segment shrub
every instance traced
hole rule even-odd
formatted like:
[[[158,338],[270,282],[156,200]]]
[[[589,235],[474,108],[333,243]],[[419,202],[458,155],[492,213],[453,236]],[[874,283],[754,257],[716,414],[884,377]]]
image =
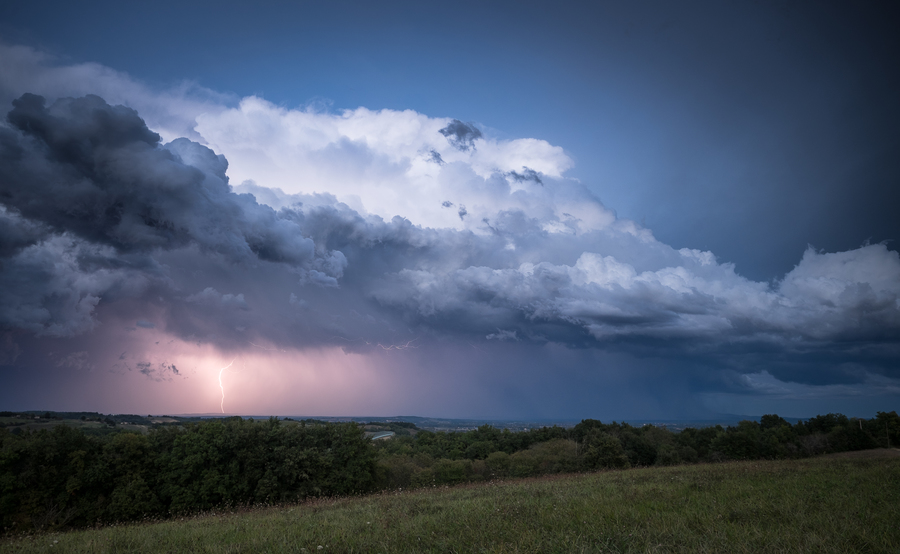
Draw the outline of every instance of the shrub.
[[[626,468],[630,467],[630,462],[618,438],[613,436],[608,433],[594,429],[585,434],[585,443],[584,464],[587,469],[618,468]]]

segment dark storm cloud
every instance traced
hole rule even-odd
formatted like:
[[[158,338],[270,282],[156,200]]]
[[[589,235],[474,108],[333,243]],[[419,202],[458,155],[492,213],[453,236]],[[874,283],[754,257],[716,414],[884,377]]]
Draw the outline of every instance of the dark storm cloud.
[[[134,369],[149,379],[157,382],[168,381],[172,381],[172,375],[180,376],[180,373],[174,364],[165,362],[155,363],[143,361],[136,363]],[[132,368],[128,366],[129,372]]]
[[[524,166],[521,173],[514,171],[507,173],[508,176],[513,178],[517,182],[531,181],[541,185],[544,185],[539,173],[534,170]]]
[[[573,266],[544,263],[505,269],[471,266],[446,273],[407,269],[398,273],[398,282],[386,282],[375,294],[382,304],[398,307],[407,317],[426,325],[497,338],[503,336],[538,342],[557,342],[574,346],[623,349],[637,354],[663,356],[670,359],[690,358],[722,368],[746,372],[766,367],[786,379],[805,383],[844,382],[846,373],[839,367],[856,359],[874,372],[897,377],[896,363],[900,350],[896,336],[900,327],[900,258],[883,245],[874,245],[846,253],[822,254],[809,250],[799,265],[775,288],[741,278],[728,266],[718,266],[687,251],[678,266],[638,273],[634,268],[613,258],[585,253]],[[740,356],[745,347],[754,355]]]
[[[357,212],[328,194],[289,195],[248,182],[232,189],[224,173],[228,162],[207,148],[182,138],[162,146],[133,110],[110,106],[98,97],[61,100],[48,107],[37,97],[23,96],[9,116],[10,128],[0,129],[0,225],[11,230],[0,259],[0,327],[61,338],[86,333],[102,322],[118,321],[136,332],[157,332],[233,350],[253,347],[260,338],[279,347],[340,346],[355,352],[442,340],[617,349],[639,356],[660,356],[739,373],[758,371],[761,364],[787,379],[803,382],[846,383],[855,362],[888,376],[896,374],[900,328],[900,256],[881,243],[831,255],[809,249],[794,269],[774,284],[749,281],[705,251],[672,249],[626,220],[581,233],[568,213],[537,218],[515,209],[501,210],[476,231],[416,226],[398,215],[389,221]],[[173,366],[139,360],[136,369],[156,381],[179,374]],[[15,342],[5,348],[5,359],[17,356]],[[527,168],[518,176],[533,180],[541,177]],[[468,212],[459,204],[460,219]]]
[[[127,296],[139,293],[147,288],[148,281],[158,276],[128,267],[110,268],[81,262],[95,258],[114,259],[113,249],[86,243],[65,235],[56,235],[0,261],[0,327],[21,329],[48,336],[69,336],[86,332],[94,328],[97,322],[91,317],[101,297]]]
[[[609,230],[581,236],[547,234],[538,222],[519,212],[502,212],[491,224],[490,237],[449,230],[421,229],[398,217],[389,223],[363,217],[343,205],[313,205],[320,200],[296,196],[281,203],[306,206],[293,215],[304,230],[318,244],[344,253],[348,261],[341,283],[343,295],[361,299],[356,309],[367,307],[379,318],[393,319],[393,326],[468,337],[514,338],[538,342],[554,341],[575,346],[616,345],[633,350],[650,350],[678,357],[699,351],[719,364],[735,344],[753,344],[759,350],[782,353],[803,344],[802,349],[858,351],[865,341],[881,343],[883,352],[896,351],[896,340],[890,337],[900,328],[897,300],[900,293],[900,257],[882,245],[872,245],[849,252],[828,255],[809,250],[799,265],[776,286],[749,281],[735,273],[733,266],[717,264],[712,254],[686,250],[678,251],[627,232]],[[574,257],[576,263],[521,263],[525,259],[550,260]],[[607,256],[590,253],[590,248],[606,252]],[[370,305],[374,299],[382,309]]]
[[[182,138],[161,148],[158,135],[150,131],[134,111],[121,106],[110,106],[97,96],[59,100],[48,109],[42,97],[27,94],[16,100],[7,120],[14,129],[3,129],[5,149],[0,197],[7,208],[60,232],[67,232],[92,243],[108,245],[124,253],[176,248],[193,243],[237,261],[254,259],[300,264],[313,260],[312,244],[296,233],[270,209],[230,193],[225,175],[227,163],[208,149]]]
[[[14,213],[9,213],[4,207],[0,206],[0,258],[9,257],[44,238],[48,233],[48,229],[41,225],[21,217]]]
[[[439,132],[447,138],[451,145],[461,151],[467,151],[474,148],[474,141],[483,137],[481,131],[471,124],[464,123],[454,118],[446,127],[442,128]]]
[[[181,283],[172,283],[157,262],[154,253],[191,247],[199,248],[200,254],[239,264],[274,263],[288,265],[302,280],[331,285],[341,273],[341,254],[316,250],[312,241],[301,234],[295,223],[278,216],[272,208],[257,204],[252,196],[232,194],[225,175],[227,161],[200,145],[181,138],[163,146],[133,110],[120,106],[110,106],[97,96],[60,100],[47,108],[43,98],[27,94],[16,100],[8,118],[9,127],[0,127],[0,188],[3,270],[0,276],[0,324],[53,336],[66,336],[87,331],[96,324],[91,315],[101,299],[139,296],[153,286],[178,289]]]

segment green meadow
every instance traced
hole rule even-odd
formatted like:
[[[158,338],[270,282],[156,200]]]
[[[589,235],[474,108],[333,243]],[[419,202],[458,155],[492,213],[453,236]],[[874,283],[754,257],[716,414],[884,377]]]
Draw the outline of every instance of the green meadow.
[[[885,449],[797,460],[753,461],[635,469],[387,492],[365,496],[314,500],[292,505],[205,513],[195,517],[26,536],[8,536],[0,542],[1,552],[156,553],[195,552],[225,553],[400,552],[831,552],[900,552],[900,451]]]

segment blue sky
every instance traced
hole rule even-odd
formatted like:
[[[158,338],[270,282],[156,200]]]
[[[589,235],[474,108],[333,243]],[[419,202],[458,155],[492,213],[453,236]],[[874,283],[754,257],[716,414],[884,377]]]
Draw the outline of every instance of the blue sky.
[[[90,246],[112,248],[111,259],[136,252],[167,268],[167,286],[142,273],[148,284],[125,295],[119,287],[93,285],[72,302],[97,301],[87,312],[50,309],[45,291],[8,297],[3,325],[7,379],[31,392],[19,396],[22,410],[34,406],[44,381],[65,368],[92,373],[82,381],[98,392],[62,407],[152,412],[167,386],[198,395],[169,369],[179,355],[200,375],[250,346],[250,351],[322,356],[334,388],[360,371],[388,388],[370,403],[348,392],[328,407],[282,399],[267,406],[265,386],[242,409],[394,412],[394,406],[426,416],[678,417],[730,411],[805,416],[836,410],[861,415],[897,405],[898,385],[896,245],[898,233],[898,49],[896,8],[885,4],[695,3],[293,3],[33,3],[0,7],[0,34],[8,66],[0,94],[5,105],[29,91],[48,100],[91,93],[132,108],[166,144],[181,134],[227,158],[229,184],[277,211],[298,200],[323,212],[331,201],[301,196],[324,192],[362,218],[402,216],[423,232],[409,243],[429,251],[377,264],[384,255],[324,234],[308,257],[267,259],[243,228],[236,231],[264,263],[289,264],[294,286],[279,271],[252,273],[244,257],[225,280],[210,266],[192,268],[178,248],[223,249],[196,231],[158,251],[90,227],[24,197],[3,204],[7,212],[48,228],[46,234],[73,233]],[[208,307],[213,300],[252,320],[221,329],[200,322],[189,329],[173,321],[174,304],[198,306],[187,318],[228,321]],[[443,130],[456,119],[482,136],[456,149]],[[159,338],[196,344],[205,354],[147,351]],[[262,298],[274,289],[310,314],[273,317],[278,302]],[[398,231],[367,221],[356,234],[398,241]],[[383,322],[390,338],[361,324],[336,323],[346,313]],[[572,281],[565,291],[532,281],[544,270]],[[252,359],[285,380],[292,361]],[[322,233],[305,211],[297,232],[311,241]],[[315,146],[305,133],[314,128],[341,138]],[[209,411],[176,395],[171,411]],[[26,296],[49,315],[25,321]],[[441,164],[397,167],[435,151]],[[421,373],[435,352],[445,352],[446,366]],[[582,222],[570,239],[559,238],[569,218]],[[122,341],[120,364],[105,350],[113,339]],[[194,167],[199,155],[179,147],[179,160]],[[238,202],[248,221],[269,216]],[[509,197],[485,196],[486,187],[508,187]],[[510,287],[513,277],[529,284],[530,297]],[[397,397],[438,395],[443,400],[399,401]],[[40,361],[48,348],[69,362]],[[109,399],[120,390],[132,391],[120,405]],[[32,246],[15,246],[18,264]],[[595,205],[587,216],[568,209]],[[390,133],[413,129],[398,143]],[[528,168],[542,181],[520,179]],[[8,264],[7,282],[21,282]],[[134,338],[148,329],[161,336]]]

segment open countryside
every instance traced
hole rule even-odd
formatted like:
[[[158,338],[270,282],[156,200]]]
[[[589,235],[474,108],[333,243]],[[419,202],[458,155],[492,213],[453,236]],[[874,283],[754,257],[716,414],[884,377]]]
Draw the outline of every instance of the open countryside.
[[[301,552],[321,548],[337,552],[392,551],[608,551],[617,552],[697,550],[763,552],[775,549],[824,552],[890,552],[900,546],[896,522],[900,514],[900,449],[900,419],[894,411],[866,420],[830,414],[791,424],[775,415],[726,427],[687,428],[676,433],[664,428],[585,420],[569,428],[556,426],[513,432],[486,425],[463,432],[428,431],[407,422],[332,423],[314,420],[161,418],[144,431],[135,416],[101,416],[102,429],[86,413],[48,428],[49,411],[39,416],[5,412],[1,436],[3,551],[38,551],[52,544],[60,551],[85,552],[203,550],[231,545],[241,551]],[[740,540],[740,549],[725,547]]]

